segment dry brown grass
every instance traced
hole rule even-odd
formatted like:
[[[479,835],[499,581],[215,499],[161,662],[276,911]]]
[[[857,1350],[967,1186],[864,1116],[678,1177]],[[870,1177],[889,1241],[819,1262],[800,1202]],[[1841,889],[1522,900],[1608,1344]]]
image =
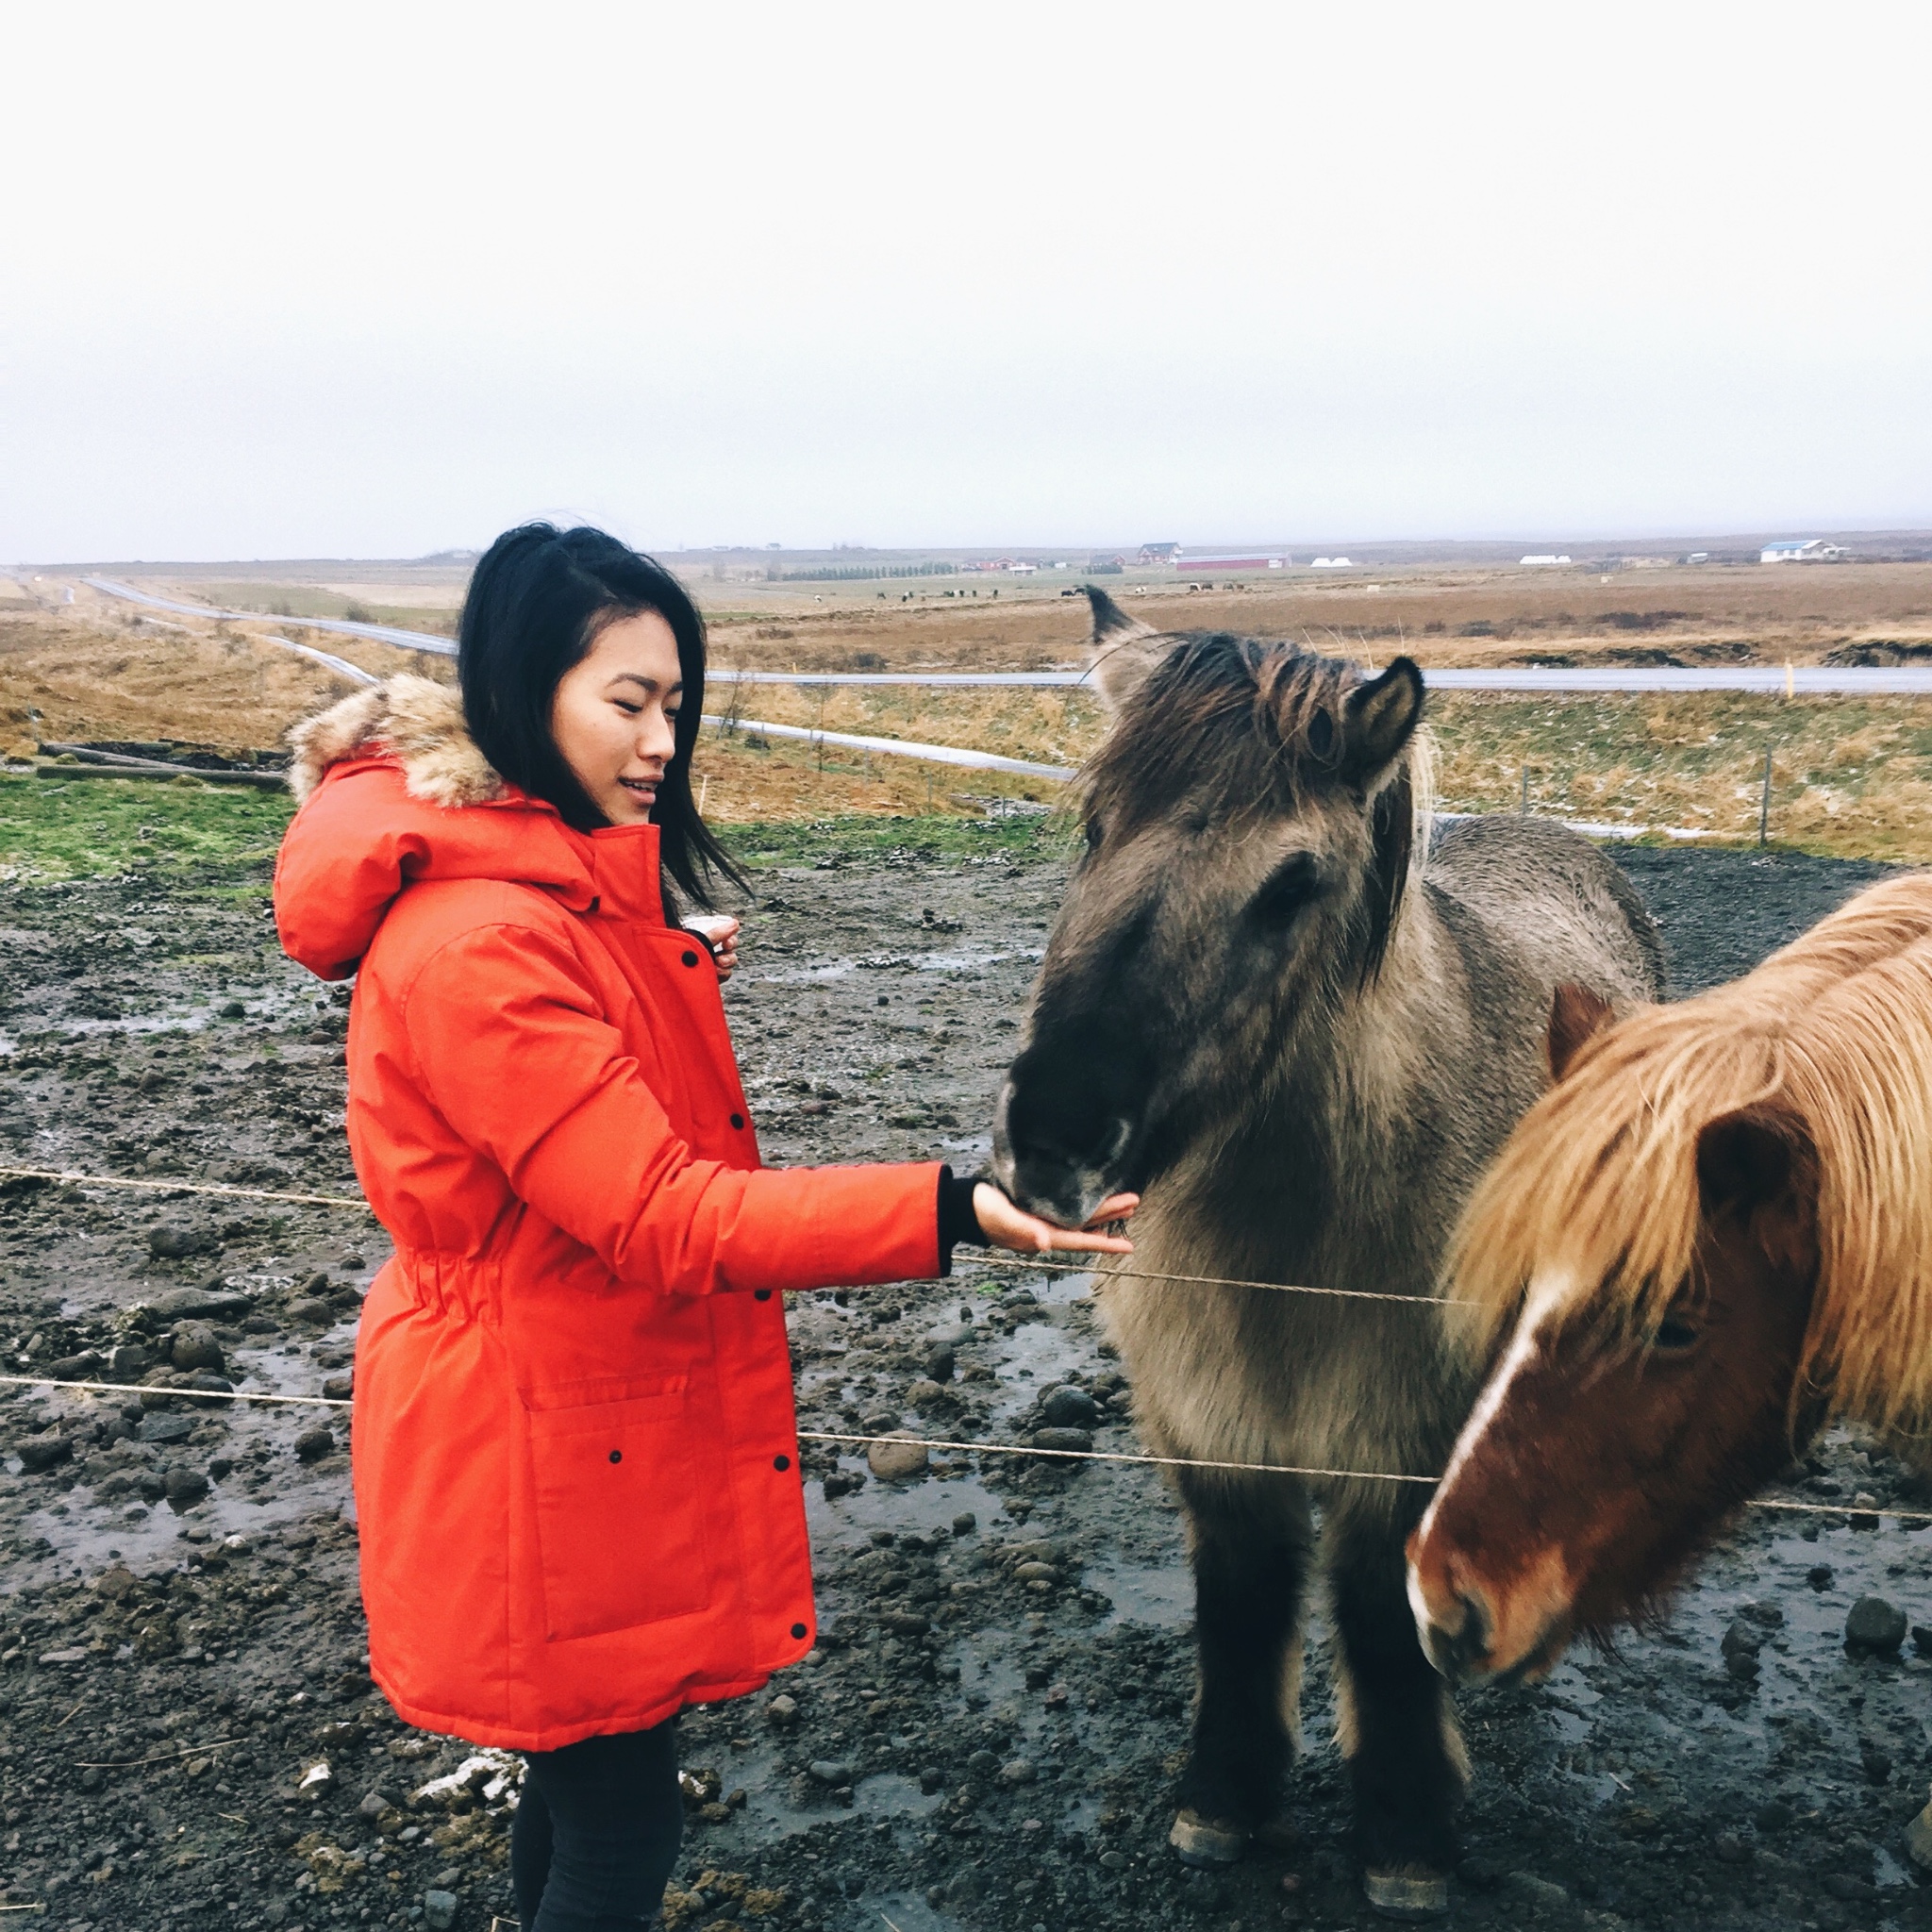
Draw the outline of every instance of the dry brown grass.
[[[1157,628],[1227,629],[1376,659],[1405,649],[1425,666],[1507,664],[1534,660],[1652,661],[1660,651],[1688,663],[1761,660],[1809,663],[1840,645],[1881,639],[1932,643],[1932,564],[1853,564],[1623,571],[1609,576],[1568,572],[1412,572],[1318,583],[1303,578],[1190,594],[1170,585],[1108,587],[1127,609]],[[1086,599],[1024,591],[965,601],[936,598],[910,604],[851,593],[820,610],[713,615],[713,639],[719,663],[763,670],[912,669],[1029,670],[1078,663],[1089,631]]]
[[[295,655],[225,629],[191,639],[179,633],[105,626],[90,617],[56,614],[0,619],[0,707],[25,725],[29,708],[40,715],[29,735],[43,740],[180,740],[233,750],[274,747],[291,722],[343,685]],[[16,737],[12,751],[31,750]]]
[[[1764,748],[1774,749],[1774,839],[1840,855],[1932,862],[1932,701],[1780,698],[1704,694],[1524,697],[1445,693],[1431,704],[1447,808],[1513,809],[1527,767],[1533,809],[1560,817],[1682,828],[1724,840],[1755,838]],[[277,746],[288,725],[344,689],[321,667],[247,636],[248,626],[159,630],[108,608],[0,618],[0,748],[19,757],[38,739],[176,739],[235,750]],[[976,810],[974,799],[1021,796],[1057,803],[1059,786],[774,740],[767,747],[707,734],[696,767],[708,815],[723,822]],[[1105,722],[1087,689],[962,691],[850,687],[817,691],[781,687],[746,688],[741,701],[750,716],[841,731],[969,746],[1040,762],[1075,764],[1094,746]],[[408,666],[447,677],[450,662],[316,633],[322,646],[381,674]],[[1067,626],[1066,656],[1076,657],[1085,615],[1015,605],[994,627],[1014,624],[1000,649],[1025,649],[1023,629],[1045,613]],[[971,611],[951,620],[956,629],[994,621]],[[728,686],[713,691],[714,711],[730,705]]]
[[[1771,835],[1774,841],[1838,856],[1932,863],[1932,699],[1780,698],[1716,693],[1622,694],[1534,699],[1457,693],[1434,699],[1429,713],[1441,750],[1440,789],[1445,809],[1507,811],[1519,806],[1525,769],[1532,810],[1568,819],[1668,827],[1723,841],[1751,841],[1757,836],[1765,751],[1773,752]]]

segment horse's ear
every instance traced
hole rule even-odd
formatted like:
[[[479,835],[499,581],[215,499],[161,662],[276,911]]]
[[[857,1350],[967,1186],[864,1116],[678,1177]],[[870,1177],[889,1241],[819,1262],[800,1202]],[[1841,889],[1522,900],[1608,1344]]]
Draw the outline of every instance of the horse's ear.
[[[1792,1248],[1808,1238],[1813,1224],[1818,1184],[1818,1158],[1809,1127],[1801,1114],[1774,1103],[1759,1103],[1709,1120],[1698,1134],[1696,1156],[1701,1204],[1707,1222],[1732,1215],[1751,1225],[1768,1249]]]
[[[1357,783],[1368,783],[1388,768],[1407,745],[1422,718],[1424,687],[1420,668],[1408,658],[1397,657],[1383,674],[1356,687],[1344,703],[1341,767],[1344,776]]]
[[[1562,1082],[1581,1050],[1615,1018],[1611,1003],[1588,987],[1571,981],[1557,986],[1552,1000],[1547,1042],[1549,1067],[1553,1082]]]
[[[1159,633],[1124,612],[1111,597],[1092,584],[1084,587],[1091,608],[1092,623],[1091,674],[1108,708],[1117,713],[1133,698],[1169,648],[1168,641]]]

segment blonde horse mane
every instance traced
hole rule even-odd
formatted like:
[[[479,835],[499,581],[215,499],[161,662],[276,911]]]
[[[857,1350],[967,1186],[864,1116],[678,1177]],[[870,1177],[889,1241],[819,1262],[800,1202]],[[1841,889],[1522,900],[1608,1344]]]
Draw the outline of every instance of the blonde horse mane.
[[[1872,887],[1742,978],[1677,1005],[1644,1008],[1595,1037],[1568,1074],[1521,1122],[1468,1205],[1446,1260],[1446,1296],[1474,1305],[1482,1344],[1492,1347],[1533,1280],[1556,1311],[1606,1319],[1631,1335],[1648,1334],[1690,1274],[1701,1229],[1696,1140],[1707,1122],[1767,1102],[1803,1120],[1818,1158],[1820,1272],[1797,1389],[1826,1393],[1835,1411],[1856,1415],[1904,1439],[1932,1429],[1932,874],[1912,874]]]

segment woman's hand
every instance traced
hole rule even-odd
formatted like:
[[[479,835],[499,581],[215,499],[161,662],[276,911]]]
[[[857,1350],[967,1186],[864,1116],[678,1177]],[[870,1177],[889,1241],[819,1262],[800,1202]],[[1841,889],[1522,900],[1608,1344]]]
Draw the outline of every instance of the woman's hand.
[[[988,1243],[1024,1254],[1042,1254],[1058,1250],[1122,1254],[1132,1253],[1132,1243],[1122,1237],[1091,1231],[1109,1222],[1129,1220],[1139,1206],[1140,1196],[1129,1193],[1116,1194],[1101,1204],[1083,1231],[1070,1230],[1022,1210],[1002,1190],[983,1180],[975,1185],[973,1197],[974,1210]]]
[[[727,914],[691,918],[683,923],[686,929],[702,938],[712,954],[721,979],[728,978],[738,963],[736,945],[741,927],[738,919]]]

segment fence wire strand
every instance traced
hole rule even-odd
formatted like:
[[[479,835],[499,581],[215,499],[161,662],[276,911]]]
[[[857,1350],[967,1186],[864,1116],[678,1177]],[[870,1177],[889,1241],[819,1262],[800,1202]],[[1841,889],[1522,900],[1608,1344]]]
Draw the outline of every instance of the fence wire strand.
[[[1035,1445],[927,1438],[908,1434],[868,1434],[794,1429],[795,1440],[858,1447],[887,1444],[949,1452],[1068,1462],[1090,1462],[1291,1476],[1303,1479],[1438,1485],[1441,1478],[1434,1475],[1160,1456],[1141,1452],[1049,1448]],[[354,1408],[353,1399],[302,1396],[119,1383],[17,1374],[0,1374],[0,1386],[36,1387],[138,1396],[150,1391],[196,1403],[213,1402]],[[1887,1505],[1818,1504],[1769,1499],[1750,1499],[1748,1507],[1830,1516],[1894,1518],[1902,1522],[1932,1523],[1932,1511],[1908,1510]]]
[[[1119,1451],[1046,1448],[1029,1444],[936,1440],[906,1435],[872,1435],[797,1430],[796,1440],[856,1446],[916,1443],[929,1450],[1073,1462],[1100,1462],[1149,1467],[1284,1475],[1307,1479],[1437,1485],[1441,1476],[1162,1456]],[[221,1184],[90,1175],[75,1172],[0,1166],[0,1179],[25,1178],[72,1185],[265,1200],[375,1211],[364,1199],[275,1191]],[[42,1387],[138,1396],[152,1391],[199,1404],[219,1402],[353,1409],[353,1399],[211,1390],[0,1374],[0,1386]],[[1150,1271],[1108,1269],[1108,1278],[1138,1279],[1183,1285],[1213,1286],[1431,1307],[1475,1306],[1434,1297],[1322,1288]],[[1794,1513],[1876,1518],[1890,1516],[1901,1522],[1932,1523],[1932,1512],[1876,1506],[1831,1505],[1752,1498],[1746,1507]],[[1095,1265],[1000,1255],[978,1257],[973,1265],[1050,1274],[1093,1274]]]
[[[243,1187],[164,1179],[151,1180],[92,1175],[73,1172],[0,1166],[0,1178],[27,1178],[76,1186],[93,1186],[168,1193],[182,1193],[342,1208],[374,1215],[375,1210],[365,1199],[256,1190]],[[1479,1304],[1427,1295],[1277,1283],[1239,1278],[1108,1267],[1105,1272],[1108,1279],[1128,1279],[1189,1286],[1209,1286],[1433,1307],[1475,1307]],[[1011,1255],[976,1256],[970,1265],[1058,1274],[1096,1273],[1094,1262],[1066,1262]]]

